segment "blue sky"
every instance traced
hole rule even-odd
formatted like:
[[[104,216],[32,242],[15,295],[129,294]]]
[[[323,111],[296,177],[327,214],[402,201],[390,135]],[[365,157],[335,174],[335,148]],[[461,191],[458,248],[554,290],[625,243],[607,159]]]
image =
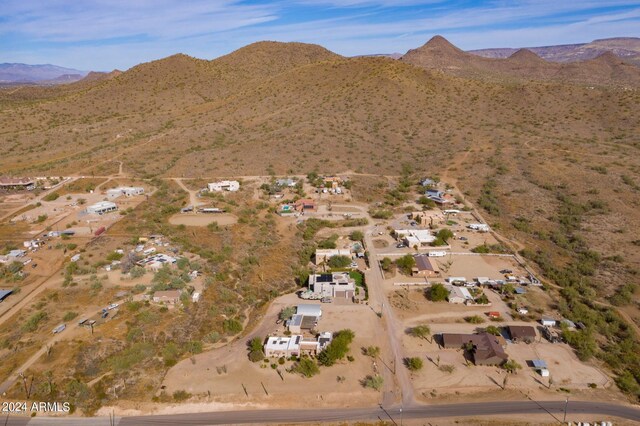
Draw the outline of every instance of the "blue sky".
[[[349,56],[363,54],[402,52],[419,46],[438,33],[465,50],[492,47],[517,47],[586,42],[599,38],[623,36],[640,36],[640,2],[618,0],[463,0],[446,1],[430,0],[93,0],[2,0],[0,6],[0,62],[48,63],[86,70],[126,69],[136,64],[180,53],[210,60],[253,42],[262,40],[295,41],[320,44],[337,53]]]

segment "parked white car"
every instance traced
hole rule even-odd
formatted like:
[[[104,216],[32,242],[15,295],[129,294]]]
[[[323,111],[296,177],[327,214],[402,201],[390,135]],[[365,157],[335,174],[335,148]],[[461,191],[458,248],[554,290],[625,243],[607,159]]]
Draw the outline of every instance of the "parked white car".
[[[108,306],[108,309],[111,310],[115,309],[119,307],[119,304],[117,303],[113,303]]]

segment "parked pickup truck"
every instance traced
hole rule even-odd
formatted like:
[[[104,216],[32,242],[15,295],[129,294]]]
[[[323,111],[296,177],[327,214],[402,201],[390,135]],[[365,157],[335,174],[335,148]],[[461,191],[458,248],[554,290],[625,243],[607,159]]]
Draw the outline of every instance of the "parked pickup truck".
[[[66,328],[66,324],[61,324],[59,325],[52,330],[53,334],[57,334],[65,330]]]

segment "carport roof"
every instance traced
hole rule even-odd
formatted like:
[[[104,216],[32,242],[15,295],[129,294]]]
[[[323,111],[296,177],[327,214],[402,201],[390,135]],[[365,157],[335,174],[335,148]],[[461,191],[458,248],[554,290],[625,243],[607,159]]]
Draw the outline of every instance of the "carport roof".
[[[531,364],[532,364],[534,368],[547,368],[547,366],[546,361],[539,359],[534,359],[536,360],[531,360]]]

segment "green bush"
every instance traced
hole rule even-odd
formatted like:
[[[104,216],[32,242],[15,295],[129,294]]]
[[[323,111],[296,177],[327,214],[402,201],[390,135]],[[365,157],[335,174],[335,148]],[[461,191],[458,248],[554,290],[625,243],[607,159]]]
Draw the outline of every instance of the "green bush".
[[[305,377],[309,378],[319,373],[319,368],[315,361],[307,357],[303,357],[298,361],[294,364],[291,370],[294,372],[298,373]]]
[[[329,259],[328,264],[331,268],[344,268],[350,265],[352,261],[350,257],[346,256],[338,255],[337,256],[333,256]]]
[[[192,395],[186,391],[182,390],[178,390],[173,393],[173,399],[177,402],[182,402],[190,398]]]
[[[223,321],[223,328],[226,334],[235,334],[240,333],[243,329],[243,328],[242,324],[238,321],[234,319],[228,319]]]
[[[46,312],[42,311],[38,311],[30,316],[26,323],[22,326],[22,330],[28,332],[32,332],[37,330],[40,322],[44,321],[47,317]]]
[[[421,358],[417,357],[413,357],[409,358],[405,358],[404,362],[406,367],[411,371],[418,371],[423,368],[423,361]]]
[[[72,320],[75,319],[78,315],[78,313],[76,312],[68,311],[63,317],[63,321],[67,322]]]
[[[406,275],[411,275],[412,272],[412,268],[415,267],[415,263],[416,265],[415,259],[411,254],[407,254],[407,255],[401,257],[397,259],[395,263],[400,270],[401,271]]]
[[[51,192],[53,193],[47,194],[44,198],[43,196],[43,201],[48,201],[46,202],[54,201],[58,199],[60,195],[56,192]]]
[[[437,283],[429,287],[425,292],[428,299],[434,302],[445,301],[449,297],[449,292],[443,284]]]
[[[373,389],[379,392],[382,388],[384,380],[382,376],[378,375],[372,376],[373,375],[369,375],[364,378],[361,383],[362,383],[363,387]]]
[[[350,345],[355,335],[352,330],[346,329],[337,332],[334,336],[331,342],[318,356],[318,361],[321,365],[330,366],[339,360],[344,358],[347,354],[350,348]]]
[[[485,322],[485,319],[477,315],[472,315],[474,316],[470,316],[464,317],[464,319],[467,323],[476,324],[480,324]]]

